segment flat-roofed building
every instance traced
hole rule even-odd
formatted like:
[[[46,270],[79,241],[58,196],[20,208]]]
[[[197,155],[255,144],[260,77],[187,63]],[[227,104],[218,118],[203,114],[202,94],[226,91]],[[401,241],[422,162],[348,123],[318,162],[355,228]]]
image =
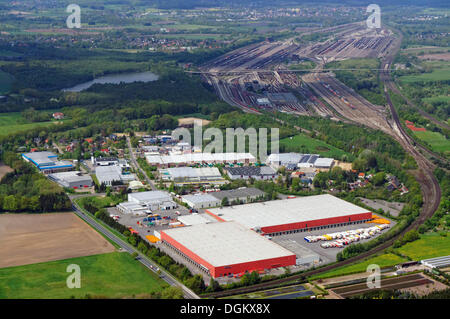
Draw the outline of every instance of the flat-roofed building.
[[[274,179],[278,177],[277,172],[272,168],[268,166],[245,166],[241,167],[230,167],[226,168],[227,173],[230,178],[234,180],[235,179],[248,179],[252,178],[258,180],[265,180]]]
[[[187,204],[192,208],[197,209],[207,208],[220,206],[221,202],[222,201],[210,194],[196,194],[192,195],[188,195],[182,196],[182,201]]]
[[[236,163],[251,164],[256,162],[256,158],[252,154],[248,153],[207,153],[195,152],[193,153],[182,154],[172,155],[154,155],[146,156],[147,162],[151,165],[164,167],[177,166],[181,166],[201,164],[217,164]]]
[[[217,167],[203,167],[199,168],[187,167],[173,167],[173,168],[160,169],[160,176],[163,181],[168,181],[173,182],[177,184],[184,184],[207,183],[222,183],[225,181]]]
[[[295,198],[248,204],[228,207],[207,209],[206,212],[220,221],[235,221],[250,229],[264,233],[277,235],[286,233],[326,228],[364,222],[372,219],[372,213],[366,209],[355,205],[328,194],[323,195],[309,196]]]
[[[118,166],[119,162],[118,158],[112,157],[100,157],[96,158],[92,156],[91,159],[91,161],[93,165],[104,166],[114,166],[114,165]]]
[[[181,222],[183,225],[190,226],[201,224],[205,224],[213,222],[218,222],[210,216],[206,214],[204,214],[192,213],[192,214],[180,216],[177,218],[179,222]]]
[[[317,168],[330,168],[332,167],[334,163],[334,159],[332,158],[318,158],[314,163],[314,167]]]
[[[95,173],[99,183],[107,186],[111,186],[115,182],[128,183],[132,181],[136,180],[136,175],[128,172],[123,172],[123,169],[119,166],[97,166],[95,169]]]
[[[275,168],[278,168],[283,166],[285,167],[289,165],[293,165],[297,166],[298,162],[299,163],[303,156],[303,154],[295,153],[275,153],[269,155],[266,160],[266,163],[271,166]]]
[[[330,158],[321,158],[320,155],[314,154],[287,153],[280,153],[278,154],[270,154],[266,160],[266,164],[276,169],[282,167],[291,168],[331,168],[334,163],[334,159]]]
[[[249,188],[244,187],[236,189],[230,190],[226,190],[215,192],[209,193],[214,197],[218,199],[221,203],[224,198],[227,198],[229,203],[231,204],[235,202],[240,203],[248,203],[253,202],[259,200],[263,198],[265,194],[264,192],[256,188]]]
[[[128,201],[115,206],[124,213],[131,213],[134,211],[144,210],[142,211],[165,210],[177,208],[177,204],[173,200],[171,196],[168,192],[162,191],[148,191],[144,192],[128,193]]]
[[[74,166],[71,162],[67,161],[60,161],[57,159],[57,155],[51,152],[45,151],[43,152],[36,152],[26,153],[22,154],[22,158],[28,162],[33,164],[42,172],[48,174],[56,172],[67,171],[73,170]]]
[[[64,187],[77,189],[78,188],[84,188],[93,186],[93,181],[90,175],[84,175],[79,171],[70,171],[68,172],[61,172],[49,174],[48,178],[56,182],[60,185]]]
[[[162,242],[176,250],[200,268],[206,271],[214,278],[232,275],[243,274],[246,272],[258,271],[295,265],[296,261],[296,255],[266,238],[245,227],[234,222],[224,222],[222,223],[203,223],[188,227],[182,227],[165,230],[160,231]]]

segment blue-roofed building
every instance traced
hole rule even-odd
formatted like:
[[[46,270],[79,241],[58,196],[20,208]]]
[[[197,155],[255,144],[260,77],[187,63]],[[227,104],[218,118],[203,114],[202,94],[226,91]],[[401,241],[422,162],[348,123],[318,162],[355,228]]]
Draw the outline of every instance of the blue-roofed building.
[[[42,152],[23,153],[22,156],[23,159],[35,165],[41,172],[46,173],[52,173],[64,171],[69,171],[74,169],[74,165],[68,161],[60,161],[57,159],[57,155],[51,152],[46,151]]]

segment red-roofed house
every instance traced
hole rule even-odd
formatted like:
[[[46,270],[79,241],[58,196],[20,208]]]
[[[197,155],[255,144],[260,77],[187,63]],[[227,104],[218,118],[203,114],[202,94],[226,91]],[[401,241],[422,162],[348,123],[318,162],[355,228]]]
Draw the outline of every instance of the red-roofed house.
[[[60,120],[64,118],[64,114],[61,112],[56,112],[52,114],[53,118],[59,120]]]

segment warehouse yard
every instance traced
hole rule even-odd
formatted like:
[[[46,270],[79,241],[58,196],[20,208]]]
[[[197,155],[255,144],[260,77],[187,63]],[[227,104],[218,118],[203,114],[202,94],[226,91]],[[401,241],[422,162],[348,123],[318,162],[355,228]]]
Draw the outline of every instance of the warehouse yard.
[[[72,213],[53,213],[51,214],[10,214],[0,215],[0,268],[38,263],[111,252],[116,249],[98,233]]]

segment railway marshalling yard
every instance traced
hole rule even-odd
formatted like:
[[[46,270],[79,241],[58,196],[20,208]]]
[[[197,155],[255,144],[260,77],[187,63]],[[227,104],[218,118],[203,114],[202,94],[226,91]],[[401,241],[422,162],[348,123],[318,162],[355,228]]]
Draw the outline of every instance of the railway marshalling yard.
[[[323,65],[331,61],[355,58],[381,58],[390,53],[397,39],[389,29],[368,29],[361,23],[353,23],[336,28],[315,30],[318,34],[333,31],[334,35],[323,41],[306,45],[297,43],[296,38],[273,42],[264,41],[235,50],[202,65],[199,70],[205,81],[212,85],[223,100],[248,112],[257,113],[262,110],[276,110],[289,113],[312,116],[316,115],[329,117],[336,120],[349,120],[367,125],[387,132],[393,129],[387,121],[385,107],[372,104],[335,79],[331,71],[323,70]],[[311,61],[318,65],[312,70],[291,70],[286,65],[286,61]]]

